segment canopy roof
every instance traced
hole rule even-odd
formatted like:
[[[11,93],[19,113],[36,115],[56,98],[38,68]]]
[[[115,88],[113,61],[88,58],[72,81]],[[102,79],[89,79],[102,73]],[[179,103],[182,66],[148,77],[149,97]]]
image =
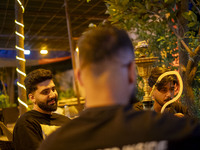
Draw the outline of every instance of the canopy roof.
[[[69,47],[68,34],[66,22],[66,18],[64,0],[25,0],[24,7],[25,5],[24,20],[24,33],[25,35],[24,48],[31,50],[31,56],[25,57],[28,59],[45,59],[62,57],[66,57],[70,55],[69,51],[70,51]],[[72,36],[75,42],[79,37],[88,27],[90,23],[98,24],[109,17],[105,14],[106,10],[105,3],[101,0],[93,0],[87,4],[86,0],[67,0],[69,9],[69,14],[71,18]],[[15,0],[1,0],[0,7],[0,58],[9,59],[15,59],[15,22],[14,24],[15,16]],[[39,51],[43,47],[49,50],[49,54],[45,56],[40,56]]]

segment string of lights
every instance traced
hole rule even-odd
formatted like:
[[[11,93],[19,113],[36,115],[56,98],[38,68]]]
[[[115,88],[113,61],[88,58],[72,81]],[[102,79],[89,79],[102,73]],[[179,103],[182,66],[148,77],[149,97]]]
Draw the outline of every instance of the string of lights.
[[[26,90],[25,86],[22,84],[18,82],[17,81],[17,85],[20,86],[20,87],[25,89]]]
[[[17,0],[18,3],[22,9],[22,13],[24,13],[25,10],[23,5],[22,4],[20,0]]]
[[[25,77],[26,77],[26,73],[22,71],[18,68],[16,68],[16,71],[21,75]],[[15,19],[15,22],[16,26],[20,26],[20,27],[24,28],[24,24],[20,22]],[[19,0],[17,0],[18,3],[22,10],[22,12],[23,14],[25,10],[23,5],[21,1]],[[18,32],[19,31],[15,31],[15,34],[24,40],[25,38],[23,34]],[[18,97],[18,102],[27,108],[28,108],[28,105],[24,102]],[[24,54],[25,49],[17,45],[15,45],[15,48],[20,51],[23,51]],[[19,82],[17,82],[17,84],[19,87],[20,88],[24,88],[22,89],[26,90],[25,86],[23,86],[25,85]],[[25,58],[22,58],[18,56],[16,56],[16,58],[17,60],[25,62],[26,61]]]
[[[25,103],[18,97],[18,101],[28,109],[28,105]]]
[[[25,77],[26,77],[26,74],[17,68],[16,67],[16,71]]]
[[[24,39],[25,39],[23,35],[16,31],[15,30],[15,34],[16,34]]]
[[[20,27],[24,27],[24,25],[16,20],[15,21],[16,24],[22,26]]]
[[[23,48],[19,47],[16,45],[15,44],[15,48],[24,52],[25,50]]]
[[[23,58],[16,56],[16,59],[20,60],[25,62],[26,60]]]

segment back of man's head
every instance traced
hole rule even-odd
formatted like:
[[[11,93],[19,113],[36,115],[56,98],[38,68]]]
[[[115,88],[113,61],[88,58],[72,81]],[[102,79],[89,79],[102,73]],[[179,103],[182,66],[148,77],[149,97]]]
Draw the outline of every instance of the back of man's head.
[[[33,71],[28,74],[24,81],[27,93],[28,94],[35,91],[36,89],[37,91],[37,84],[46,80],[54,78],[53,77],[52,72],[50,70],[42,69],[37,69]]]
[[[107,26],[101,27],[93,28],[83,34],[78,43],[80,60],[79,78],[81,85],[83,85],[87,99],[87,107],[96,106],[114,103],[118,103],[119,104],[127,102],[135,86],[135,81],[136,77],[135,74],[134,55],[133,46],[131,41],[126,31],[119,29],[115,27]],[[94,103],[94,99],[96,100]],[[99,100],[96,99],[99,98]]]
[[[102,62],[106,60],[110,60],[115,56],[120,57],[120,52],[126,53],[126,51],[129,51],[130,55],[132,55],[132,59],[134,58],[134,54],[133,47],[132,43],[126,31],[118,29],[114,27],[108,26],[104,27],[101,27],[93,28],[83,34],[78,43],[79,50],[80,52],[80,63],[81,61],[80,67],[83,68],[88,65],[101,63]]]
[[[166,72],[171,71],[171,70],[165,67],[155,67],[151,72],[151,74],[148,80],[149,86],[152,87],[153,87],[153,86],[155,83],[158,90],[159,90],[163,88],[163,85],[164,87],[167,83],[172,82],[175,84],[176,81],[177,83],[176,77],[175,77],[171,75],[165,76],[160,82],[156,84],[157,79],[161,76],[159,75],[161,75]]]

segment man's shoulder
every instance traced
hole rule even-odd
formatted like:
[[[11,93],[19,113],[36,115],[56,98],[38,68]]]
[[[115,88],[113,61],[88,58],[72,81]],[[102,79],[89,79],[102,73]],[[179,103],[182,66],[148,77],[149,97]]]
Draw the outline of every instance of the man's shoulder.
[[[36,111],[31,110],[29,111],[28,111],[21,115],[18,120],[21,120],[32,119],[32,117],[36,116]]]
[[[98,108],[87,110],[83,113],[77,118],[65,124],[61,130],[64,130],[60,132],[62,132],[66,129],[71,129],[71,132],[72,131],[78,127],[82,126],[83,127],[93,126],[94,127],[96,126],[101,127],[106,130],[107,126],[109,131],[110,129],[109,127],[113,126],[120,132],[121,127],[132,126],[134,128],[128,129],[131,132],[138,132],[138,134],[144,132],[150,132],[160,134],[160,132],[166,133],[165,130],[176,129],[180,131],[182,130],[180,128],[179,130],[179,125],[185,124],[189,124],[193,122],[193,120],[189,119],[180,119],[171,114],[164,114],[166,115],[159,114],[153,111],[135,111],[129,108],[130,109],[128,109],[124,107],[118,107],[114,108]],[[200,128],[199,124],[195,124]],[[122,128],[121,132],[125,130],[123,129]],[[118,122],[118,124],[115,123]]]
[[[21,129],[22,130],[28,127],[29,128],[34,126],[36,126],[34,127],[39,126],[39,124],[37,116],[34,111],[30,110],[32,111],[29,111],[20,116],[16,122],[14,129],[15,130]]]
[[[71,121],[70,120],[70,119],[64,115],[56,113],[52,113],[51,119],[53,120],[60,121],[62,123],[63,121],[63,123]]]
[[[65,115],[53,112],[52,115],[52,117],[59,118],[67,118]]]
[[[37,115],[38,116],[36,111],[31,110],[23,114],[18,118],[17,123],[24,122],[28,122],[35,119],[36,117],[37,119]]]
[[[104,141],[104,147],[109,147],[113,145],[117,147],[120,145],[125,145],[131,144],[135,145],[143,143],[144,144],[151,144],[155,141],[160,141],[164,140],[168,142],[175,141],[182,139],[194,138],[199,139],[200,131],[200,125],[189,119],[183,118],[178,118],[173,115],[169,114],[162,115],[155,112],[149,111],[134,111],[124,108],[118,108],[109,109],[107,108],[97,108],[88,110],[79,117],[66,124],[51,135],[47,139],[48,142],[45,142],[42,147],[54,148],[57,147],[61,148],[68,147],[73,148],[71,149],[77,148],[78,145],[83,145],[91,136],[90,142],[90,146],[96,149],[100,148],[100,141]],[[75,143],[68,141],[76,141]],[[146,136],[148,132],[148,136]]]

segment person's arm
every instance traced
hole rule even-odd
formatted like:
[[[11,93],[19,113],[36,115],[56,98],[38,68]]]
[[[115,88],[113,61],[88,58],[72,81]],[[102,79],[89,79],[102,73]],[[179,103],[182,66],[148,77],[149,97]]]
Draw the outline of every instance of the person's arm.
[[[138,102],[133,104],[133,109],[137,111],[142,111],[143,110],[143,106],[142,102]]]
[[[180,113],[175,113],[174,115],[178,117],[184,117],[184,114]]]
[[[176,112],[175,115],[179,117],[182,117],[186,115],[187,116],[189,116],[188,108],[180,103],[174,102],[173,104],[172,102],[172,107],[175,111]]]
[[[36,150],[38,147],[41,141],[43,140],[41,128],[39,124],[31,122],[27,122],[23,124],[16,124],[16,126],[13,133],[13,142],[16,150]]]

